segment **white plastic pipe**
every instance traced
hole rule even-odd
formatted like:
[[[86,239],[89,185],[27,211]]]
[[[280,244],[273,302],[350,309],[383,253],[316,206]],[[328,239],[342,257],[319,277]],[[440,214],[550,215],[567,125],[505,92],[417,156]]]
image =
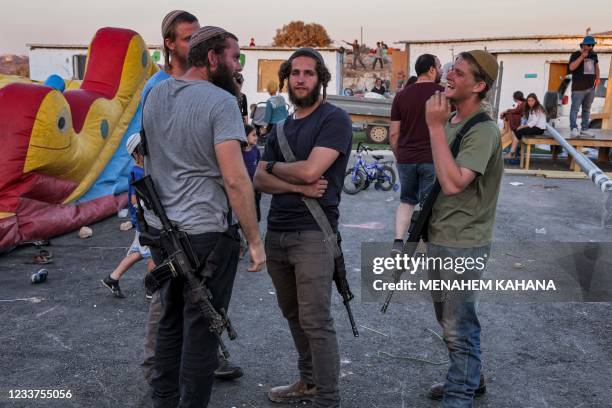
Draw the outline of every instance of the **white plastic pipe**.
[[[601,190],[603,192],[612,192],[612,180],[598,167],[590,160],[568,143],[566,139],[557,132],[555,128],[550,125],[547,125],[547,130],[555,139],[568,153],[588,176]]]

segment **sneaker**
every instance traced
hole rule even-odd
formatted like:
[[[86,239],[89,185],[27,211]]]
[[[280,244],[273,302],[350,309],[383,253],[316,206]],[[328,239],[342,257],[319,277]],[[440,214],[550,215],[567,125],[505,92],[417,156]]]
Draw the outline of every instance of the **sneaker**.
[[[109,276],[101,280],[102,284],[111,291],[114,297],[119,298],[125,298],[125,297],[122,292],[119,285],[119,281],[111,278],[110,275]]]
[[[588,130],[582,130],[581,132],[580,130],[580,135],[591,138],[594,138],[596,136],[592,131]]]
[[[430,388],[428,394],[428,398],[435,400],[442,400],[443,396],[443,387],[444,383],[434,383]],[[480,382],[479,386],[475,391],[474,395],[477,399],[486,393],[486,386],[484,377],[481,373],[480,378]]]
[[[215,378],[220,379],[227,380],[231,380],[239,378],[243,376],[243,372],[241,367],[233,364],[228,360],[224,358],[220,358],[219,362],[219,366],[214,372]]]
[[[573,138],[576,138],[580,136],[580,131],[576,128],[572,128],[570,132],[570,136]]]
[[[280,403],[292,403],[306,401],[311,401],[316,394],[316,387],[312,384],[307,384],[301,379],[289,385],[273,387],[268,392],[268,397],[270,401]]]
[[[403,252],[404,244],[403,240],[399,239],[395,239],[393,243],[393,246],[391,250],[391,257],[395,257],[397,255],[401,255]]]

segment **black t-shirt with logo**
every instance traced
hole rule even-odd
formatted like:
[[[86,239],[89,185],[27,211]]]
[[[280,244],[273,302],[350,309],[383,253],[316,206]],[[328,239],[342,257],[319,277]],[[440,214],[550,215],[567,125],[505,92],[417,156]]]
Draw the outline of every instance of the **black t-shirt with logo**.
[[[594,87],[596,65],[598,64],[598,57],[595,52],[591,51],[587,57],[583,61],[572,73],[572,91],[580,91],[589,89]],[[571,54],[569,62],[571,63],[579,58],[581,51],[577,51]]]
[[[290,116],[286,119],[284,129],[288,143],[298,161],[307,160],[314,147],[324,147],[336,150],[341,154],[325,172],[323,176],[328,182],[328,186],[322,198],[318,200],[328,218],[333,229],[337,230],[339,214],[338,208],[345,173],[352,146],[352,131],[351,120],[345,111],[329,103],[322,103],[318,108],[305,118],[299,119],[294,119]],[[281,232],[319,230],[320,229],[304,203],[300,194],[287,193],[273,195],[268,216],[268,229]],[[276,124],[269,134],[262,161],[285,162],[277,141]]]

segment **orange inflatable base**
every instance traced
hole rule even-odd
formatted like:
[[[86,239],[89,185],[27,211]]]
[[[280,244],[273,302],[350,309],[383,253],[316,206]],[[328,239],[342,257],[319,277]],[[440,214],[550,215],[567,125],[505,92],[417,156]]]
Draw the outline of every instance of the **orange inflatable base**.
[[[12,247],[17,242],[29,242],[61,235],[76,230],[85,225],[91,224],[104,219],[116,213],[127,205],[127,192],[116,196],[106,196],[77,205],[63,205],[59,204],[50,206],[40,201],[21,198],[16,212],[19,216],[11,216],[0,219],[0,248],[6,249]]]

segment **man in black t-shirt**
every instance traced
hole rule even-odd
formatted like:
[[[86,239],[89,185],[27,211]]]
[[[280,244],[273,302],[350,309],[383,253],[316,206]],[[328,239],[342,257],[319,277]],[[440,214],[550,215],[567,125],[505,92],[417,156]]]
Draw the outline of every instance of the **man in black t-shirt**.
[[[352,131],[350,118],[346,112],[325,101],[326,88],[331,76],[320,54],[311,48],[302,48],[293,53],[291,57],[280,66],[279,79],[281,89],[287,79],[290,100],[296,108],[295,113],[286,119],[283,129],[290,147],[298,161],[286,163],[281,152],[277,138],[277,124],[271,130],[265,151],[256,171],[254,182],[256,189],[273,195],[269,213],[266,237],[267,268],[276,289],[278,304],[289,325],[298,354],[299,380],[289,385],[274,387],[268,393],[269,399],[275,402],[289,402],[313,399],[313,407],[340,407],[338,383],[340,366],[338,346],[331,311],[331,291],[334,269],[334,258],[326,246],[323,233],[302,200],[303,196],[317,198],[335,232],[338,227],[340,193],[352,143]]]
[[[580,50],[573,53],[569,60],[569,70],[572,75],[572,100],[570,114],[571,137],[577,137],[581,134],[588,136],[594,136],[588,131],[590,115],[590,109],[595,96],[595,89],[599,82],[600,76],[597,54],[593,51],[596,41],[592,36],[585,36],[580,46]],[[581,131],[578,130],[577,121],[578,112],[582,106],[582,110]]]

